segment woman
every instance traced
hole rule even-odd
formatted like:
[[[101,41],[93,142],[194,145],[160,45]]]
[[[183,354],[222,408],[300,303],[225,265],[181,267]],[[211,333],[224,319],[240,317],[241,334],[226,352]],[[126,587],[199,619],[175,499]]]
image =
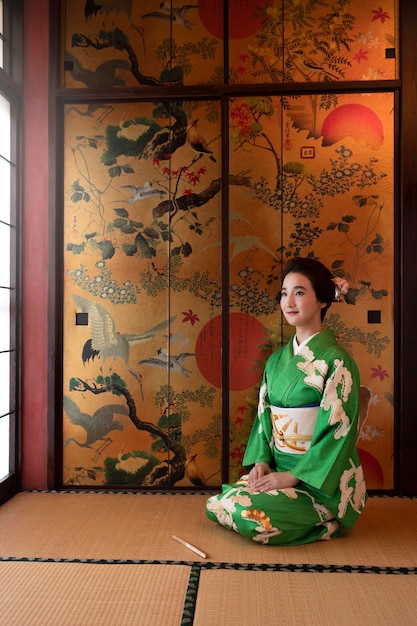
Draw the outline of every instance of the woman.
[[[356,448],[359,402],[359,374],[354,360],[337,342],[331,330],[322,330],[322,320],[335,297],[347,292],[347,283],[333,278],[331,272],[322,264],[314,259],[297,257],[289,262],[284,271],[280,300],[281,309],[288,323],[295,328],[295,334],[288,344],[271,355],[267,361],[259,395],[258,414],[252,430],[242,465],[250,472],[233,485],[223,485],[222,494],[209,498],[206,511],[209,518],[257,542],[276,545],[297,545],[335,537],[354,526],[364,506],[367,495],[362,469]]]

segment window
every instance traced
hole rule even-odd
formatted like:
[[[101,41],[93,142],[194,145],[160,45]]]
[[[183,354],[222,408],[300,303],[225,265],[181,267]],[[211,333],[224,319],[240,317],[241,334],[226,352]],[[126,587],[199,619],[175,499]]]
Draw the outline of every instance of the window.
[[[0,379],[0,504],[17,490],[18,478],[18,413],[18,347],[19,343],[18,270],[19,265],[18,260],[19,169],[18,165],[19,145],[19,130],[21,126],[21,99],[20,88],[16,81],[18,78],[14,70],[18,65],[15,58],[11,57],[10,50],[17,50],[19,42],[14,37],[19,11],[20,2],[10,5],[4,0],[0,4],[0,190]]]

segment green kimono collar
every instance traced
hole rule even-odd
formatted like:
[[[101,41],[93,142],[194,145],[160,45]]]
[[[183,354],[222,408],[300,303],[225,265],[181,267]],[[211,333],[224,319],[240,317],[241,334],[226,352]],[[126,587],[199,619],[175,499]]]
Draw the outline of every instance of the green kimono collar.
[[[325,329],[312,336],[304,345],[309,346],[316,354],[318,349],[319,350],[325,349],[336,344],[338,345],[334,333],[331,329]],[[295,336],[295,332],[289,341],[287,345],[293,355],[294,355],[293,344]]]

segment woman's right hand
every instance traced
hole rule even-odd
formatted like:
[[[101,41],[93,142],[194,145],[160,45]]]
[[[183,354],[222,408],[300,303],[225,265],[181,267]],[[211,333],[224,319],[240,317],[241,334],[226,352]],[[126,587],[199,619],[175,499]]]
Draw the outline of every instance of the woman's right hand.
[[[267,463],[261,462],[260,463],[256,463],[254,467],[250,471],[248,475],[248,488],[252,488],[253,484],[260,478],[265,475],[271,473],[271,469]]]

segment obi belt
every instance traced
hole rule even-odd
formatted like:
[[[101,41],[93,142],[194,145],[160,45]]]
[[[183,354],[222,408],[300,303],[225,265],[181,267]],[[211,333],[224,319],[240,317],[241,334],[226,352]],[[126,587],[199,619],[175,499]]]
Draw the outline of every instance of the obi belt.
[[[274,443],[277,449],[281,452],[295,454],[303,454],[309,450],[317,419],[319,410],[319,406],[312,406],[291,408],[271,406],[271,415],[273,430]]]

